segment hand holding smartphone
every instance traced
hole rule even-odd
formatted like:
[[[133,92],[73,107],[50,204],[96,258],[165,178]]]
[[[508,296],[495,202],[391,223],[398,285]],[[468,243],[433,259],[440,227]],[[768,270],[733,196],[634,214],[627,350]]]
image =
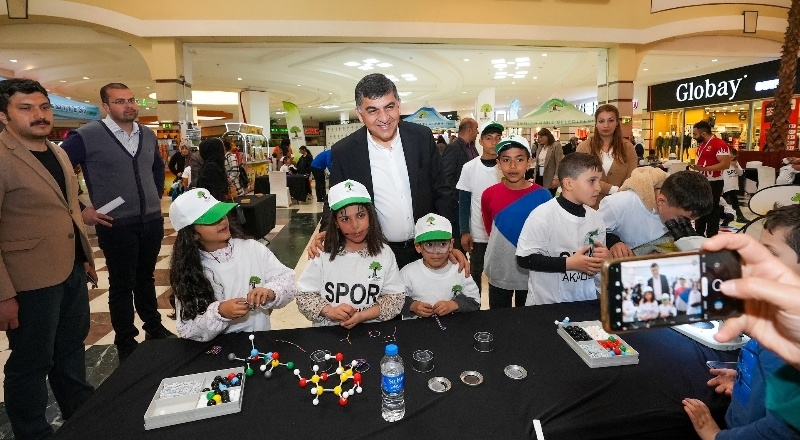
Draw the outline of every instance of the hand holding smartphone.
[[[732,251],[724,250],[717,252],[690,252],[622,258],[608,261],[604,264],[602,272],[601,307],[601,319],[606,331],[615,333],[721,319],[739,315],[743,309],[743,301],[724,296],[718,286],[724,281],[741,277],[741,266],[738,254]]]

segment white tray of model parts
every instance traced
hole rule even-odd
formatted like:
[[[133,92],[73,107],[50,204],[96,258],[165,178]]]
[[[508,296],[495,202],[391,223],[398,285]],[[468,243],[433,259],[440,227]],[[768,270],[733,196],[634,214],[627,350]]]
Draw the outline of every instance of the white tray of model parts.
[[[605,332],[600,321],[585,321],[570,323],[559,323],[557,332],[590,368],[597,368],[615,366],[639,364],[639,353],[631,347],[617,335],[611,335]]]
[[[240,367],[168,378],[162,380],[144,416],[144,425],[146,430],[158,428],[214,417],[240,412],[241,410],[245,379],[244,368]],[[228,401],[222,401],[209,406],[209,392],[212,392],[213,384],[217,376],[226,378],[232,373],[238,378],[237,385],[225,386],[228,392]]]

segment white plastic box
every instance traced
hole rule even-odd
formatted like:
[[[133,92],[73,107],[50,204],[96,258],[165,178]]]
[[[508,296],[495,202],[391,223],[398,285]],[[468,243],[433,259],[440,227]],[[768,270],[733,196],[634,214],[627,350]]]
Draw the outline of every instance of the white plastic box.
[[[635,350],[617,335],[613,335],[620,343],[626,347],[626,354],[620,355],[615,355],[608,352],[597,340],[583,341],[577,341],[564,330],[564,326],[577,326],[585,329],[592,326],[602,329],[602,323],[599,321],[582,321],[584,322],[566,323],[568,324],[559,323],[557,332],[590,368],[597,368],[624,365],[631,365],[638,364],[639,360],[639,353]]]

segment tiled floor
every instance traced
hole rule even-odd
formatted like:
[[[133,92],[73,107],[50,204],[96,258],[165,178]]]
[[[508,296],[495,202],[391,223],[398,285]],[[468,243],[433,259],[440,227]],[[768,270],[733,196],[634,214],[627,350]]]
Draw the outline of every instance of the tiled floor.
[[[86,341],[87,377],[94,386],[99,386],[102,381],[111,374],[118,365],[116,350],[113,344],[114,335],[108,309],[108,273],[105,267],[102,251],[97,246],[97,238],[90,234],[99,279],[98,288],[90,290],[91,329]],[[282,263],[295,269],[296,277],[301,274],[307,262],[305,249],[316,230],[323,204],[308,202],[294,205],[290,208],[277,208],[276,226],[265,238],[270,242],[269,247]],[[175,321],[167,316],[172,312],[167,299],[170,292],[168,279],[169,259],[176,234],[167,217],[165,221],[165,233],[155,273],[159,305],[164,325],[175,332]],[[296,304],[292,302],[285,307],[274,311],[271,317],[273,329],[279,329],[307,327],[311,324],[297,310]],[[0,372],[0,439],[13,438],[3,404],[2,381],[3,376]],[[51,395],[47,412],[48,418],[54,426],[61,426],[60,411]],[[0,332],[0,362],[4,365],[10,353],[5,332]],[[162,202],[162,210],[166,216],[170,202],[166,197]],[[488,309],[488,295],[483,294],[481,308]],[[735,232],[741,224],[732,223],[726,232]],[[483,282],[483,291],[488,292],[488,283],[485,276]],[[136,317],[137,328],[141,328],[141,321]],[[748,209],[743,208],[748,216],[752,216]],[[312,194],[308,200],[316,200]],[[144,340],[143,333],[137,339]]]

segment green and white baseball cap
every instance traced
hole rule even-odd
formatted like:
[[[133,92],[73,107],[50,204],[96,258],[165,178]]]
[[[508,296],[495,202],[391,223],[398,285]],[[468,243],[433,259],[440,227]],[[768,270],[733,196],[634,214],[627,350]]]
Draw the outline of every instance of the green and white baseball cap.
[[[331,210],[335,211],[353,204],[361,204],[372,203],[371,197],[366,187],[362,184],[353,180],[346,180],[337,184],[330,188],[328,198]]]
[[[220,220],[231,210],[238,205],[234,203],[221,202],[214,198],[207,189],[197,188],[185,192],[177,197],[170,207],[169,216],[174,229],[178,231],[186,227],[194,224],[201,225],[210,225],[216,223]]]
[[[520,135],[511,135],[508,137],[504,138],[499,142],[495,145],[495,151],[498,155],[502,151],[511,147],[517,147],[526,149],[530,156],[531,150],[528,140],[524,137]]]
[[[483,127],[481,129],[481,136],[483,136],[489,133],[495,132],[500,134],[501,136],[505,128],[500,124],[492,121]]]
[[[424,216],[417,221],[415,225],[415,243],[431,241],[451,240],[452,236],[452,226],[450,221],[444,217],[436,214],[431,213]]]

